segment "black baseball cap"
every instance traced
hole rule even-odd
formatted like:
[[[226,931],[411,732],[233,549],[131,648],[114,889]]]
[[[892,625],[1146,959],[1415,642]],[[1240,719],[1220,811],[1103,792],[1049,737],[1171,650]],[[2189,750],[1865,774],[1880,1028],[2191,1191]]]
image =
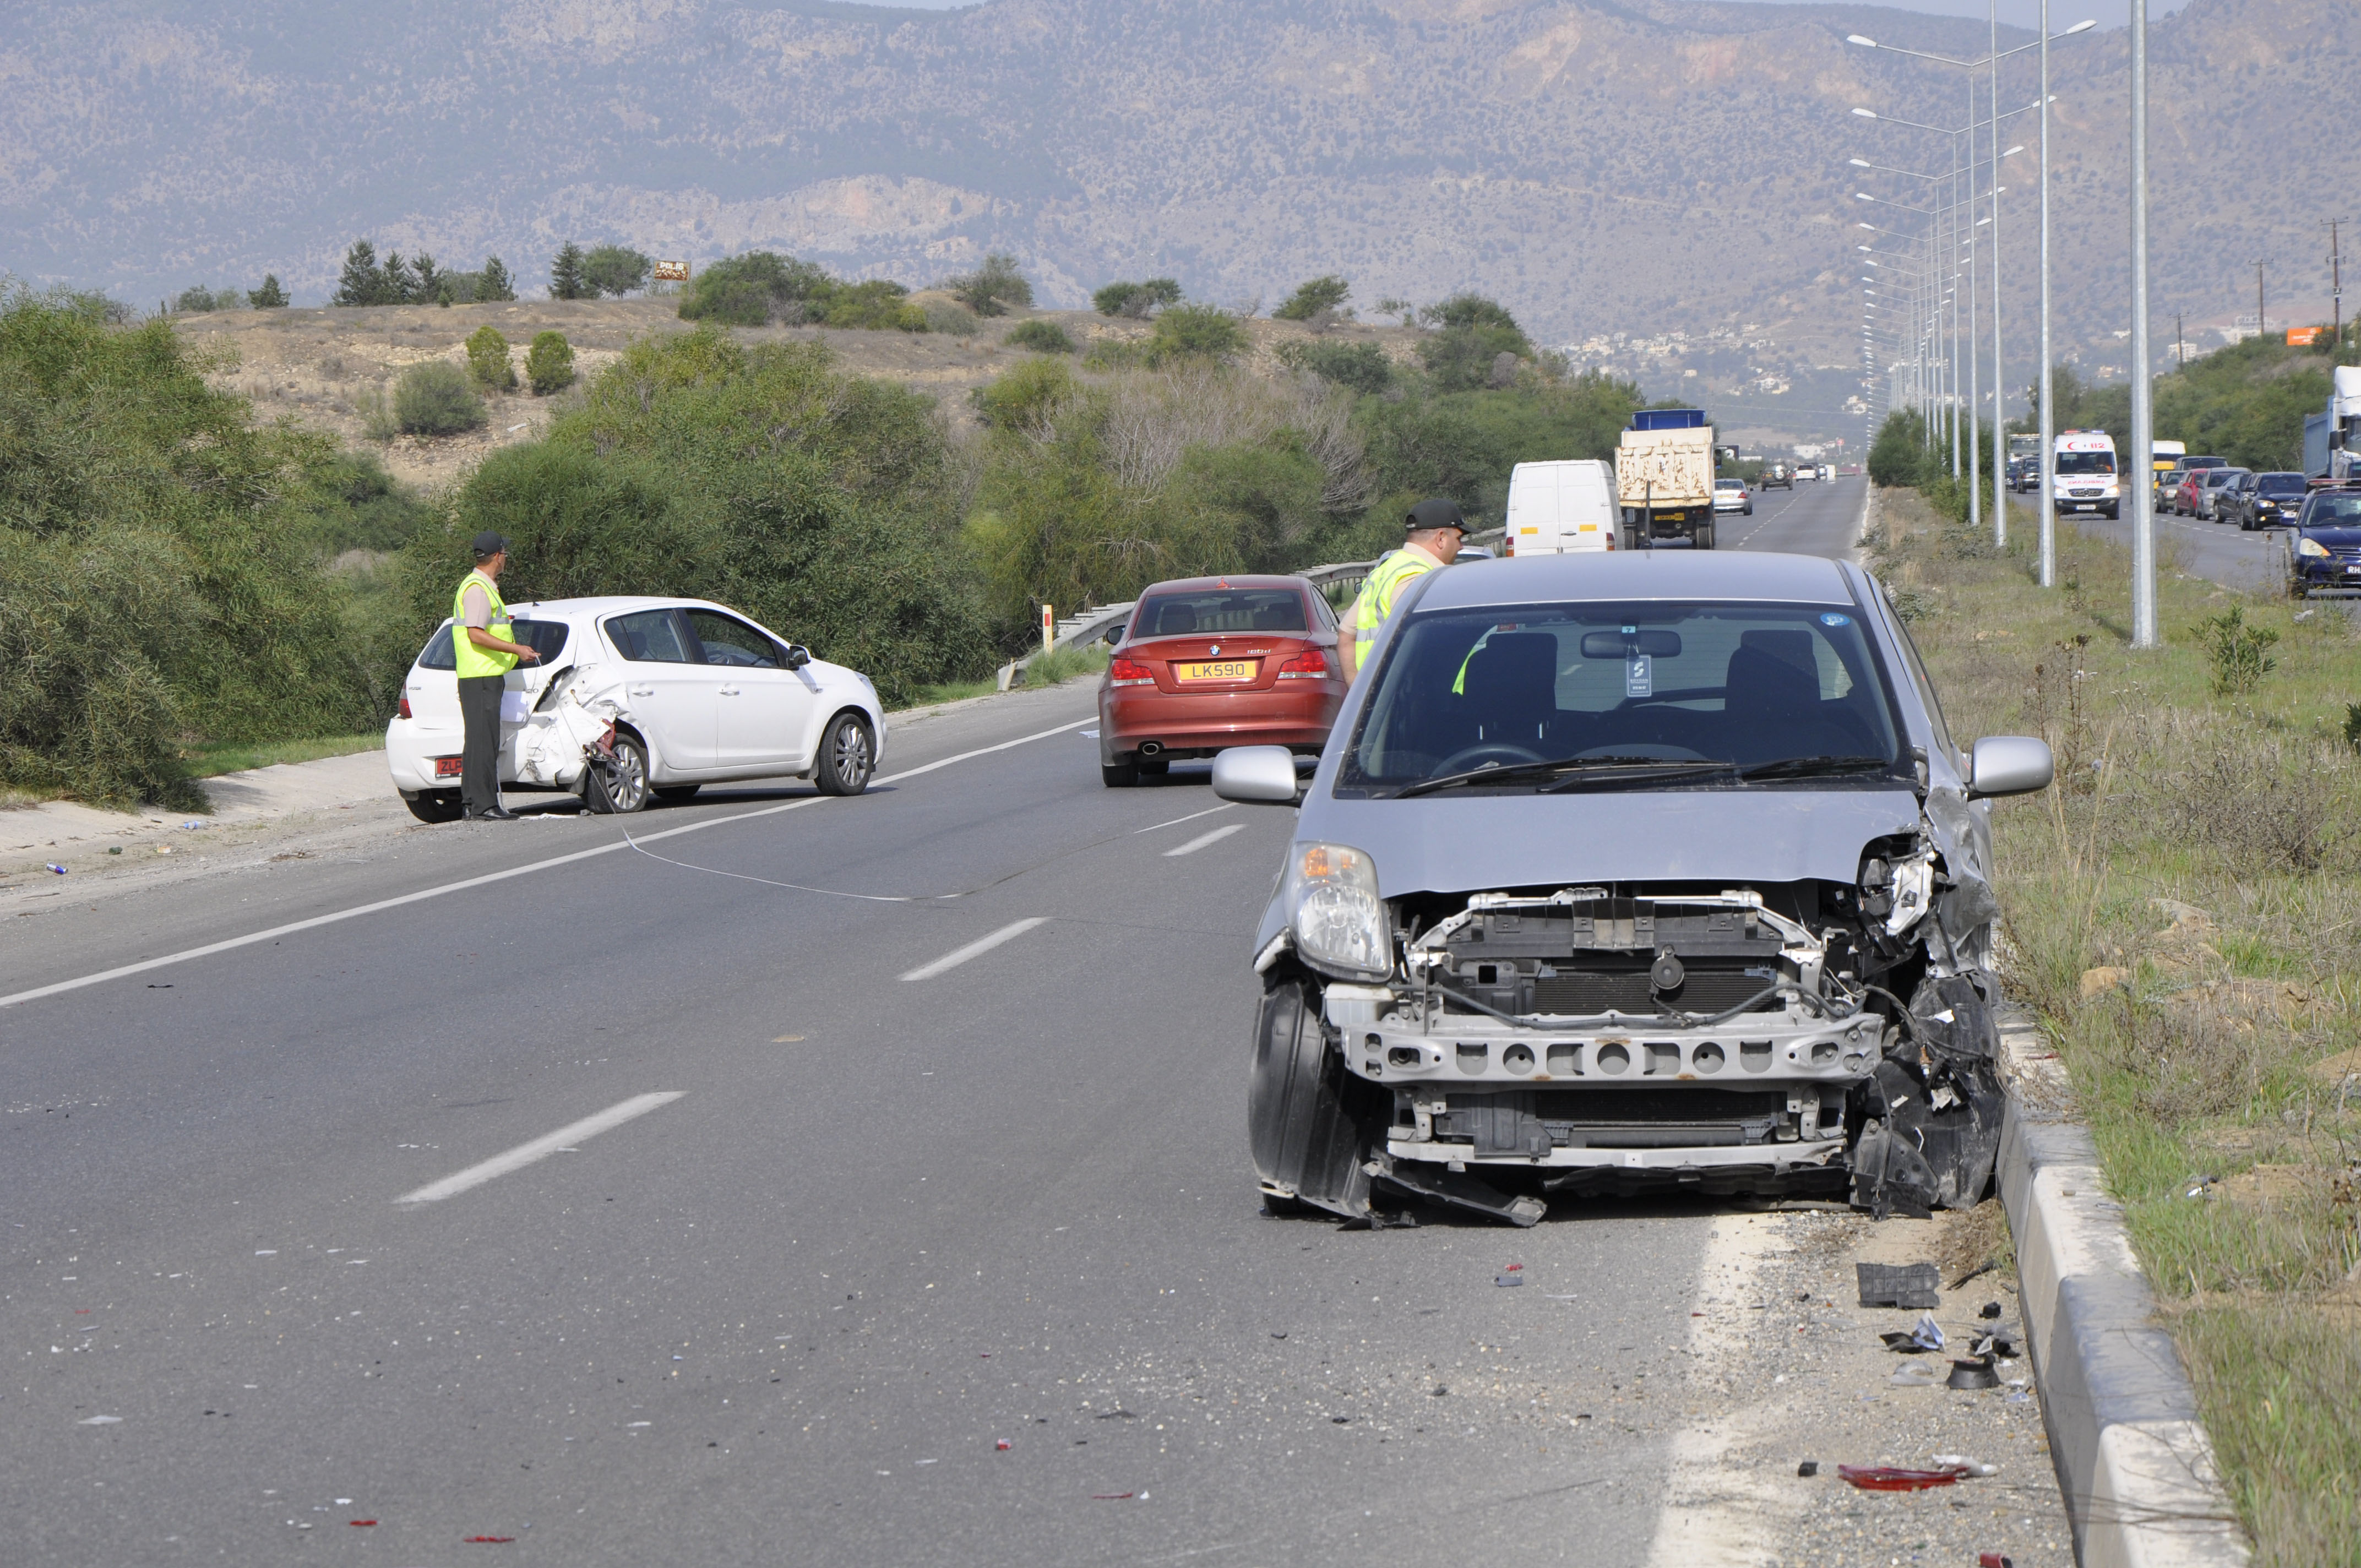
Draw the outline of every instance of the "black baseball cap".
[[[1410,510],[1405,520],[1405,532],[1411,533],[1445,527],[1455,528],[1465,535],[1468,531],[1464,516],[1455,502],[1443,499],[1431,499],[1418,503]]]
[[[475,535],[472,543],[472,551],[475,558],[480,561],[503,553],[508,549],[508,542],[497,532],[486,531]]]

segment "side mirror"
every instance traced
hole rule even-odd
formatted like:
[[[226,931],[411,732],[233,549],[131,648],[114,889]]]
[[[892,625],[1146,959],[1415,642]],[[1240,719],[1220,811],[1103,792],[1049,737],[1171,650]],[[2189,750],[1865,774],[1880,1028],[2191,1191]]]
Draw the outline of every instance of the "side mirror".
[[[1253,746],[1224,750],[1215,756],[1212,771],[1212,787],[1218,797],[1231,802],[1293,804],[1297,796],[1297,782],[1293,755],[1285,746]]]
[[[2043,740],[2022,737],[1986,737],[1976,741],[1972,749],[1969,794],[1972,799],[2031,793],[2046,787],[2053,781],[2055,766],[2051,750]]]
[[[785,650],[785,668],[792,670],[801,669],[811,662],[811,655],[807,648],[801,645],[789,643]]]

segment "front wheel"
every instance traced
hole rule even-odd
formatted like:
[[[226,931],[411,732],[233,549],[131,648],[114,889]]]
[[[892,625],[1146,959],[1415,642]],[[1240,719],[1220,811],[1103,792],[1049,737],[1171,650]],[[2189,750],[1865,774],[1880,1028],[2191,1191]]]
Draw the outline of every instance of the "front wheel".
[[[848,796],[865,792],[874,770],[874,744],[867,721],[850,712],[838,715],[825,733],[813,778],[822,795]]]
[[[628,815],[643,811],[652,795],[645,746],[636,736],[620,732],[614,737],[611,763],[591,765],[585,784],[585,806],[592,813]]]
[[[458,792],[436,791],[402,795],[405,806],[419,821],[431,824],[440,824],[457,820],[462,814],[462,801]]]
[[[2111,521],[2118,521],[2120,513],[2119,506],[2109,506],[2102,509],[2101,515]]]

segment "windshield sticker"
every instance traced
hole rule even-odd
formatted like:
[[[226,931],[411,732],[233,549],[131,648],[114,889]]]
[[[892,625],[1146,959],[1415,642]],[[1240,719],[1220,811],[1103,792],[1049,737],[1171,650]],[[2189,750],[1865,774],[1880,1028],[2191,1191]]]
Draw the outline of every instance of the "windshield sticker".
[[[1819,618],[1821,624],[1833,628],[1840,627],[1850,624],[1849,618],[1842,614],[1831,612],[1822,614]]]
[[[1653,694],[1653,659],[1651,655],[1634,652],[1626,661],[1626,697],[1648,697]]]

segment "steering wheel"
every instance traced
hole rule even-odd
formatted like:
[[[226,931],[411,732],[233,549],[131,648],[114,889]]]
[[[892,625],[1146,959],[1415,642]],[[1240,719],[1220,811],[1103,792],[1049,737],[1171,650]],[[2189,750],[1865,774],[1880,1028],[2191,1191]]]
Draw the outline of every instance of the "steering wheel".
[[[1503,742],[1485,742],[1466,749],[1444,761],[1435,770],[1436,776],[1464,772],[1485,762],[1537,763],[1548,761],[1541,753],[1523,747]]]

